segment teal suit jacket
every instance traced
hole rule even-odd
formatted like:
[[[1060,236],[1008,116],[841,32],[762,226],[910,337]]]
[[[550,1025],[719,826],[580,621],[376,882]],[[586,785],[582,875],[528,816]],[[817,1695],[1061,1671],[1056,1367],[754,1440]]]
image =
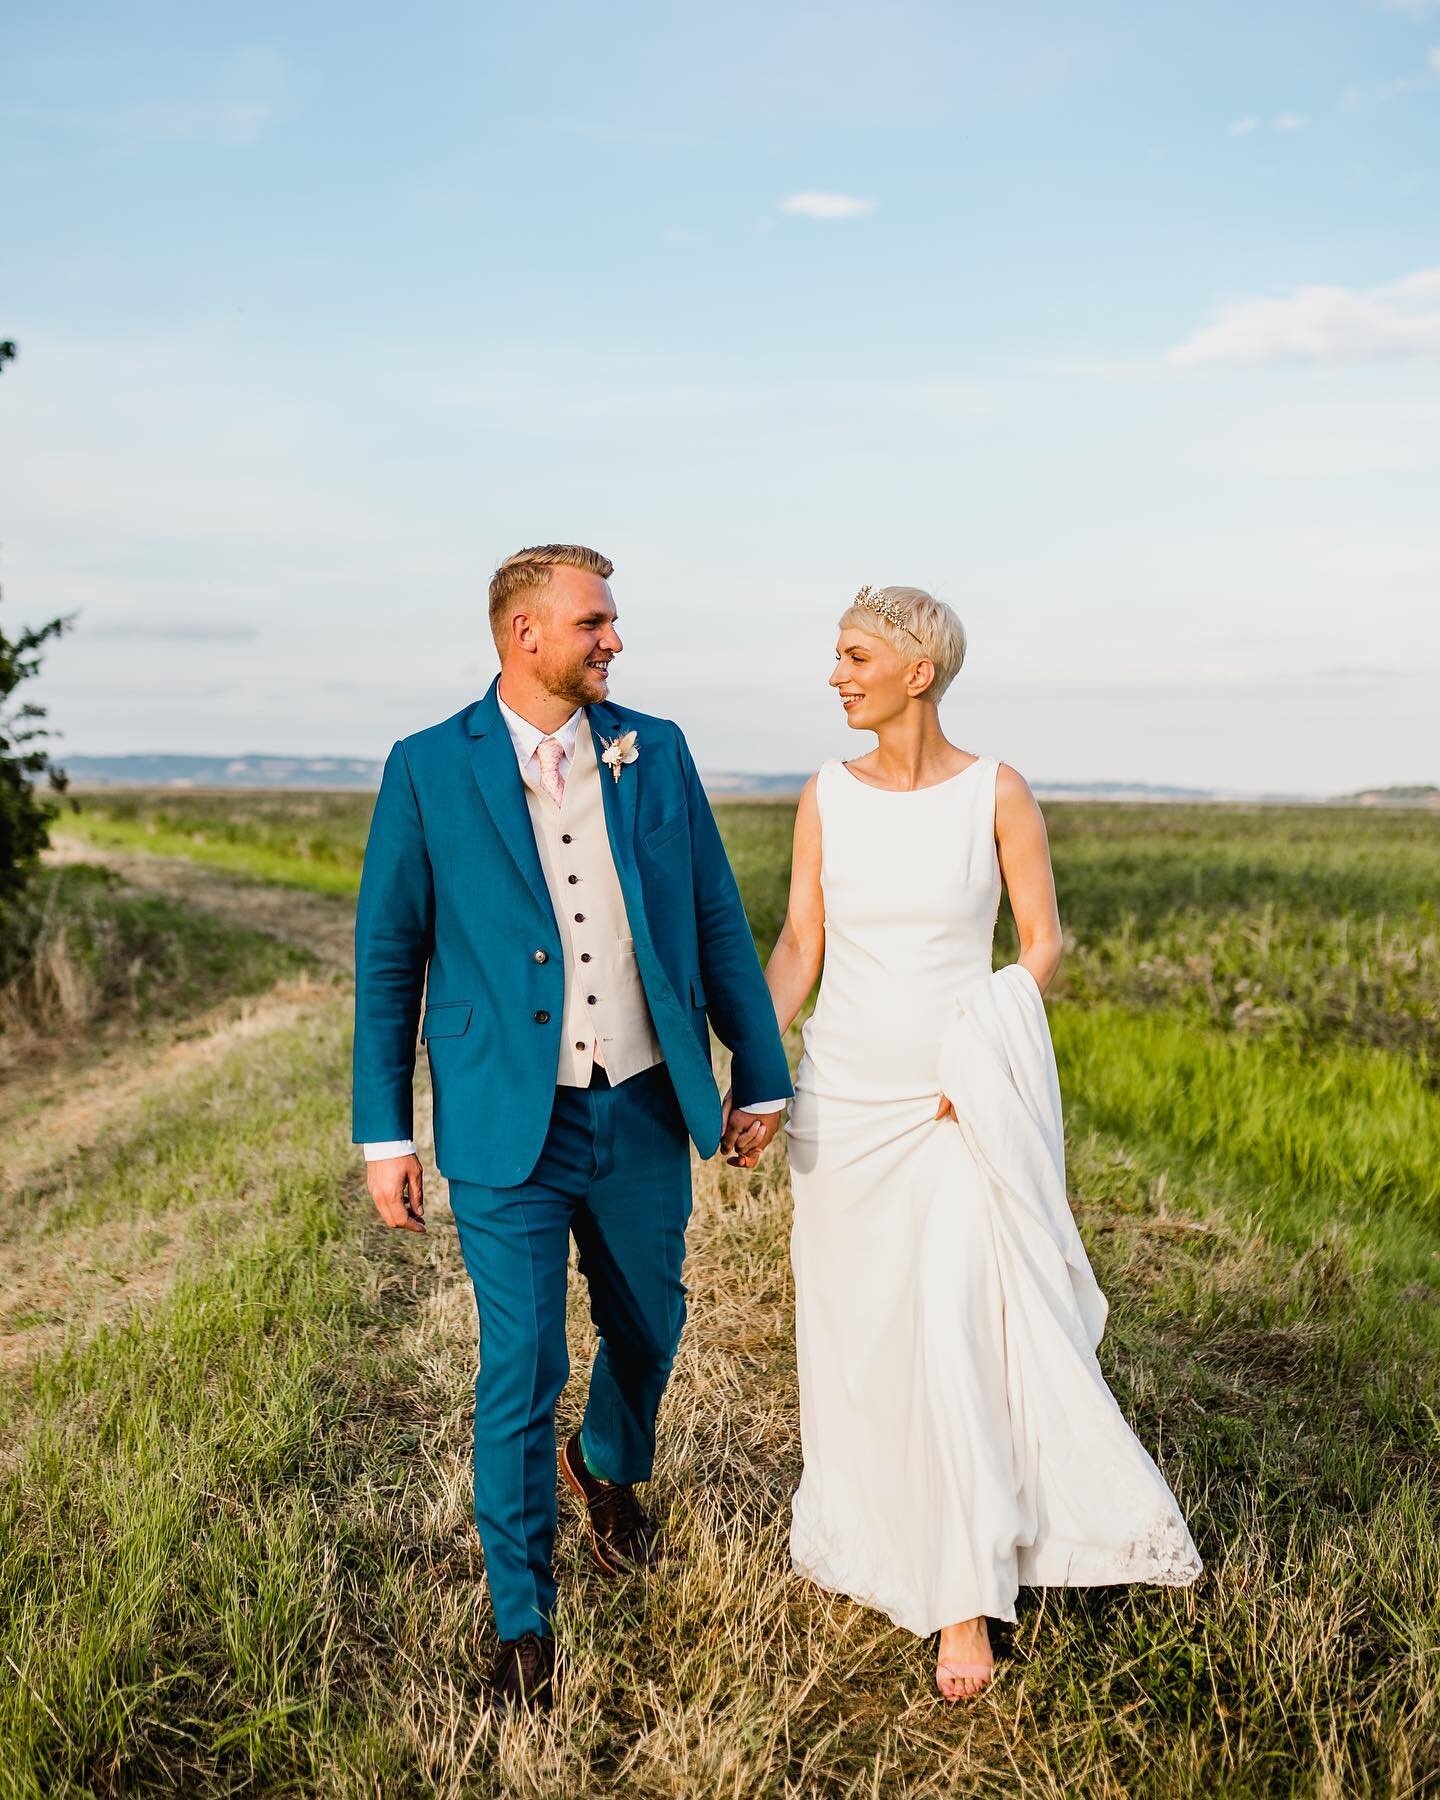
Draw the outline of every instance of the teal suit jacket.
[[[417,1027],[427,1045],[434,1097],[437,1164],[447,1177],[488,1186],[513,1186],[528,1178],[542,1151],[554,1098],[563,1010],[563,952],[534,837],[514,747],[498,707],[497,684],[455,717],[396,743],[387,761],[367,843],[356,920],[353,1138],[360,1143],[412,1136],[412,1083]],[[707,1020],[732,1052],[732,1082],[738,1105],[792,1094],[789,1069],[738,888],[688,747],[675,723],[605,702],[588,709],[596,743],[634,728],[639,755],[615,781],[602,769],[606,824],[649,1008],[687,1128],[702,1157],[714,1154],[721,1134],[721,1107],[711,1068]]]

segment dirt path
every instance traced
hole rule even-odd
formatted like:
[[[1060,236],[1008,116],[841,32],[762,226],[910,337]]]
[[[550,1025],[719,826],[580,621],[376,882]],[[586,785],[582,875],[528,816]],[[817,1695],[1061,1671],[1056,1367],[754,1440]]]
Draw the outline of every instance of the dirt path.
[[[182,1086],[235,1054],[261,1053],[265,1039],[313,1019],[317,1028],[347,1009],[353,906],[292,889],[244,880],[179,859],[103,850],[61,836],[46,857],[50,863],[86,862],[111,868],[129,889],[162,896],[188,909],[272,936],[314,954],[321,972],[283,981],[264,995],[227,1000],[201,1015],[177,1021],[171,1031],[117,1040],[99,1057],[90,1044],[28,1069],[22,1066],[6,1071],[6,1121],[0,1151],[0,1369],[20,1366],[79,1324],[84,1329],[163,1292],[186,1245],[208,1223],[194,1207],[183,1221],[103,1221],[57,1231],[44,1228],[52,1198],[63,1202],[81,1176],[85,1152],[106,1138],[125,1133],[153,1098]],[[428,1131],[428,1093],[416,1125]]]
[[[0,1198],[31,1188],[96,1137],[112,1120],[137,1111],[146,1094],[215,1063],[240,1044],[292,1026],[307,1012],[336,1004],[334,977],[351,972],[353,916],[352,904],[280,886],[244,880],[177,858],[99,849],[59,834],[45,857],[51,865],[81,862],[110,868],[129,887],[268,935],[313,954],[329,979],[303,978],[282,983],[265,994],[242,1000],[229,999],[201,1015],[178,1022],[169,1036],[121,1043],[99,1060],[84,1046],[72,1057],[6,1073],[6,1132],[0,1163]]]

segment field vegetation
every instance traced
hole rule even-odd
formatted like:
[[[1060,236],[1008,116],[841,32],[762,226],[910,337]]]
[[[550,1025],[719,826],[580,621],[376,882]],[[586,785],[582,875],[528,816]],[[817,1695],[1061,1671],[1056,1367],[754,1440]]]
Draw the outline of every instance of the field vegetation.
[[[560,1544],[568,1694],[551,1724],[495,1721],[481,1699],[490,1643],[467,1491],[474,1309],[440,1195],[424,1239],[381,1232],[347,1141],[348,998],[286,962],[311,932],[323,968],[355,884],[369,803],[350,796],[162,796],[88,798],[66,828],[123,878],[75,877],[126,944],[164,937],[149,998],[121,983],[110,1016],[177,1039],[161,1080],[112,1081],[115,1097],[57,1131],[17,1117],[0,1171],[0,1265],[10,1277],[0,1345],[11,1378],[0,1393],[0,1794],[764,1795],[1418,1795],[1440,1791],[1440,1003],[1436,953],[1440,820],[1417,812],[1048,806],[1068,954],[1051,1010],[1067,1105],[1072,1203],[1113,1311],[1101,1358],[1119,1398],[1181,1497],[1208,1568],[1197,1588],[1027,1595],[991,1694],[959,1711],[935,1700],[923,1645],[789,1576],[784,1543],[798,1454],[783,1158],[747,1174],[710,1163],[697,1171],[689,1328],[667,1408],[654,1496],[673,1554],[643,1585],[603,1586],[568,1518]],[[783,915],[791,809],[735,802],[719,809],[759,944],[768,948]],[[140,852],[189,860],[205,880],[146,894],[172,914],[130,914]],[[192,1041],[197,991],[252,1010],[245,1030]],[[572,1295],[572,1359],[583,1371],[591,1338],[580,1291]]]

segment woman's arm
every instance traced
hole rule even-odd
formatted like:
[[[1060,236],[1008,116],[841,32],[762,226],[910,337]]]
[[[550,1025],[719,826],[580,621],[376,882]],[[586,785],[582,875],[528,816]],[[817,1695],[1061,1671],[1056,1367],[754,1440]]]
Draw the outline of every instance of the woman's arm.
[[[821,884],[821,827],[815,791],[817,777],[812,777],[802,792],[795,823],[790,888],[786,919],[764,971],[780,1035],[788,1029],[820,975],[824,948],[824,914]],[[779,1127],[780,1114],[754,1115],[733,1111],[733,1087],[722,1100],[723,1127],[721,1149],[733,1166],[753,1168]]]
[[[789,1028],[822,972],[825,941],[824,904],[821,883],[821,824],[815,792],[818,777],[812,777],[802,792],[795,823],[790,887],[786,919],[764,972],[781,1034]]]
[[[1003,762],[997,773],[995,827],[998,859],[1018,931],[1020,946],[1019,963],[1029,971],[1043,995],[1057,971],[1062,955],[1062,938],[1044,819],[1025,779]],[[942,1091],[935,1119],[955,1118],[953,1104]]]
[[[1020,952],[1018,961],[1030,972],[1043,995],[1053,979],[1062,957],[1062,936],[1045,824],[1039,807],[1024,777],[1004,763],[997,775],[996,836],[1000,867],[1018,930]]]

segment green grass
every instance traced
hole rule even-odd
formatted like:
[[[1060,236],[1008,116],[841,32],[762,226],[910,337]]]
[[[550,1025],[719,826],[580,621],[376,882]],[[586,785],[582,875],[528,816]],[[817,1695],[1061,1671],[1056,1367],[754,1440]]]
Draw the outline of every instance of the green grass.
[[[106,869],[79,864],[41,872],[24,902],[7,919],[4,951],[0,966],[0,1040],[5,1033],[50,1036],[100,1026],[180,1019],[227,999],[265,992],[280,980],[314,968],[314,957],[261,932],[201,914],[161,896],[129,891]]]
[[[1161,1150],[1170,1163],[1219,1173],[1261,1208],[1268,1228],[1289,1236],[1341,1221],[1363,1225],[1373,1240],[1403,1247],[1404,1272],[1440,1281],[1440,1099],[1407,1060],[1392,1053],[1345,1046],[1306,1056],[1284,1043],[1246,1042],[1172,1018],[1138,1016],[1116,1006],[1054,1007],[1052,1027],[1070,1117]]]
[[[1249,1036],[1282,1034],[1304,1048],[1360,1040],[1412,1054],[1433,1070],[1440,1064],[1440,826],[1433,814],[1327,808],[1145,807],[1060,802],[1047,807],[1067,951],[1055,997],[1169,1012]],[[372,800],[358,795],[154,795],[87,796],[65,826],[99,847],[178,855],[240,875],[347,897],[356,892]],[[762,954],[767,954],[784,921],[794,809],[785,803],[722,802],[716,810]],[[1001,958],[1014,955],[1014,927],[1005,909],[997,943]]]
[[[1362,1220],[1336,1238],[1325,1195],[1311,1195],[1309,1231],[1276,1236],[1255,1224],[1250,1178],[1215,1164],[1193,1175],[1150,1146],[1076,1118],[1070,1155],[1077,1211],[1114,1310],[1104,1361],[1117,1393],[1181,1494],[1209,1568],[1198,1588],[1027,1596],[993,1701],[958,1717],[929,1700],[924,1650],[871,1613],[821,1596],[786,1574],[785,1531],[797,1456],[784,1168],[700,1171],[691,1265],[693,1318],[667,1408],[664,1457],[654,1485],[673,1557],[639,1588],[599,1582],[568,1518],[559,1548],[570,1697],[547,1729],[498,1725],[481,1704],[487,1640],[479,1560],[466,1512],[473,1310],[442,1208],[425,1240],[379,1233],[343,1139],[347,1037],[339,1001],[323,1019],[234,1055],[72,1164],[11,1228],[67,1239],[185,1209],[198,1229],[165,1295],[43,1357],[0,1400],[6,1455],[0,1493],[0,1795],[267,1793],[623,1795],[919,1793],[1273,1794],[1425,1791],[1440,1778],[1440,1489],[1435,1485],[1434,1308],[1406,1298]],[[581,1369],[589,1340],[577,1283],[571,1347]]]
[[[63,813],[56,828],[102,848],[181,857],[240,876],[298,887],[326,895],[353,896],[357,891],[373,798],[372,794],[285,793],[205,794],[136,792],[85,794]]]
[[[498,1725],[482,1704],[490,1642],[467,1488],[474,1310],[443,1206],[424,1240],[378,1231],[345,1140],[347,1064],[343,997],[155,1098],[6,1206],[0,1241],[37,1259],[108,1257],[137,1295],[16,1368],[0,1407],[0,1794],[633,1795],[1415,1795],[1440,1791],[1440,1134],[1434,977],[1440,829],[1429,815],[1069,806],[1048,809],[1069,952],[1052,1020],[1066,1101],[1071,1195],[1112,1314],[1101,1357],[1117,1396],[1180,1495],[1208,1568],[1197,1588],[1026,1595],[993,1696],[957,1714],[932,1701],[924,1648],[864,1609],[818,1595],[788,1575],[785,1530],[798,1453],[785,1165],[699,1169],[689,1269],[691,1319],[667,1403],[654,1499],[673,1554],[644,1584],[604,1585],[567,1518],[558,1552],[569,1694],[550,1726]],[[270,858],[328,882],[364,837],[358,802],[162,798],[176,842],[204,818],[251,876]],[[787,806],[725,804],[720,817],[761,944],[783,917],[791,818]],[[562,1429],[575,1420],[591,1338],[576,1282]],[[139,799],[123,829],[149,831]]]

